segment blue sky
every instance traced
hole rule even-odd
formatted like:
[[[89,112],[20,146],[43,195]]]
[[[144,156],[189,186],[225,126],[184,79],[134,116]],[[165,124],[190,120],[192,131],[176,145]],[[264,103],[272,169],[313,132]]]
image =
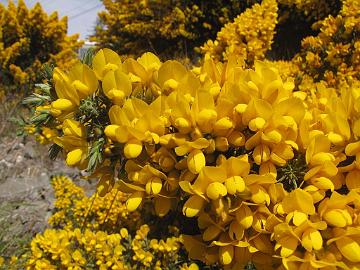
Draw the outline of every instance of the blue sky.
[[[96,23],[97,13],[105,8],[100,0],[35,0],[24,0],[28,7],[32,7],[36,2],[40,2],[40,3],[46,12],[50,13],[54,11],[58,11],[60,17],[68,16],[68,34],[80,33],[80,39],[86,39],[92,32]],[[0,4],[1,3],[7,6],[8,0],[0,0]],[[16,3],[18,1],[13,1]]]

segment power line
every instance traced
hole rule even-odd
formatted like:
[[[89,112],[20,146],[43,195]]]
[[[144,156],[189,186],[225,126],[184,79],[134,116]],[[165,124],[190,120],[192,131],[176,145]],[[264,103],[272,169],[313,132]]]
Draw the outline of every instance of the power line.
[[[92,11],[93,10],[98,9],[96,8],[102,7],[102,4],[99,4],[93,7],[83,11],[79,13],[69,17],[69,21],[81,16],[87,13]]]
[[[72,16],[70,15],[71,13],[72,12],[79,9],[80,8],[84,8],[82,7],[88,6],[89,2],[90,4],[94,4],[94,1],[90,1],[92,0],[88,1],[84,4],[83,3],[75,7],[65,11],[62,13],[68,16]],[[98,0],[95,0],[95,2],[98,2]]]

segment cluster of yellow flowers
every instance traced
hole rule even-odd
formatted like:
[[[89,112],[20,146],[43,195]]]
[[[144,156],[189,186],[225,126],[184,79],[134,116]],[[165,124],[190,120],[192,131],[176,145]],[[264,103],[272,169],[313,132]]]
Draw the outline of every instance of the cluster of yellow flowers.
[[[319,81],[327,87],[348,87],[354,84],[358,84],[359,78],[360,48],[358,34],[360,30],[359,0],[341,0],[341,6],[339,1],[285,0],[278,1],[272,0],[264,0],[260,4],[256,4],[241,14],[232,22],[225,25],[217,35],[216,40],[208,40],[201,48],[202,53],[211,57],[216,61],[220,61],[235,57],[239,60],[243,60],[246,67],[253,67],[254,60],[277,59],[287,58],[291,61],[280,61],[275,64],[279,67],[282,77],[291,76],[295,78],[296,89],[305,90],[315,86]],[[287,36],[290,31],[296,32],[291,38],[294,42],[289,41]],[[299,37],[299,44],[295,43]],[[294,22],[299,21],[299,26]]]
[[[99,24],[96,28],[96,32],[92,39],[102,48],[111,48],[121,54],[138,56],[147,51],[154,51],[156,54],[172,58],[177,57],[184,57],[193,53],[193,48],[200,45],[210,38],[213,38],[220,29],[222,25],[229,22],[241,12],[259,0],[252,0],[238,1],[234,0],[226,1],[221,0],[207,1],[192,1],[146,0],[128,1],[118,0],[114,1],[106,0],[102,0],[106,10],[99,13]]]
[[[127,198],[123,193],[118,190],[114,189],[104,196],[97,196],[96,193],[89,197],[85,195],[84,191],[66,177],[60,177],[53,178],[52,183],[55,193],[56,201],[54,205],[56,209],[55,213],[49,218],[49,224],[55,228],[63,228],[67,229],[84,227],[93,230],[100,230],[110,232],[118,231],[118,227],[121,226],[129,228],[136,228],[140,226],[141,218],[138,212],[128,213],[125,203]]]
[[[278,9],[278,5],[276,0],[265,0],[260,4],[256,4],[242,13],[232,22],[225,25],[218,34],[215,41],[209,40],[201,49],[203,53],[208,54],[213,58],[217,60],[227,60],[232,57],[236,56],[246,62],[247,65],[252,66],[255,60],[265,58],[265,54],[271,47],[271,46],[275,32],[275,27],[277,23]]]
[[[290,8],[295,8],[296,12],[301,12],[304,17],[305,17],[306,21],[315,22],[321,20],[326,17],[330,14],[334,15],[334,13],[338,11],[340,5],[340,1],[336,0],[279,0],[278,3],[284,5]],[[287,16],[292,16],[292,14],[287,14]]]
[[[243,69],[242,62],[231,57],[227,63],[215,62],[209,57],[205,57],[203,64],[190,70],[173,59],[162,63],[153,53],[146,53],[137,59],[129,58],[122,62],[116,53],[108,49],[98,51],[89,65],[78,63],[67,72],[55,68],[53,74],[55,97],[43,98],[43,102],[36,110],[37,124],[55,130],[58,136],[52,138],[56,148],[64,152],[67,164],[92,171],[92,176],[99,179],[96,196],[109,193],[114,199],[120,191],[126,207],[118,206],[126,215],[149,205],[158,216],[165,218],[181,211],[185,217],[178,218],[197,222],[180,229],[187,234],[182,239],[191,259],[197,259],[209,265],[219,264],[226,269],[241,269],[251,262],[260,269],[358,269],[360,262],[360,193],[358,156],[360,144],[358,99],[360,95],[360,88],[356,87],[335,90],[322,85],[302,91],[294,89],[294,78],[282,79],[274,63],[254,61],[254,69]],[[135,255],[150,260],[147,252]]]
[[[53,63],[59,66],[66,67],[73,64],[72,60],[77,56],[76,52],[83,43],[77,41],[79,35],[67,36],[67,18],[59,19],[56,12],[50,15],[46,14],[38,2],[30,11],[26,6],[23,0],[19,0],[17,6],[10,0],[7,8],[0,4],[0,70],[1,84],[5,86],[11,86],[15,84],[29,89],[32,83],[40,81],[39,71],[44,63]]]
[[[183,250],[183,241],[176,228],[169,228],[169,236],[162,239],[152,237],[154,228],[160,232],[164,227],[155,228],[145,224],[139,213],[131,226],[126,208],[121,206],[125,204],[125,195],[116,197],[110,192],[102,198],[87,197],[83,189],[76,185],[67,176],[53,176],[52,183],[55,193],[55,211],[49,221],[51,228],[47,229],[41,234],[35,235],[30,244],[30,250],[19,258],[15,257],[7,261],[0,257],[0,269],[33,269],[37,270],[66,269],[78,270],[83,269],[98,269],[102,270],[113,269],[123,270],[128,269],[149,269],[161,270],[166,269],[199,270],[197,264],[188,261]],[[79,205],[84,208],[80,216],[74,208]],[[110,206],[107,202],[114,202]],[[107,226],[103,225],[106,220]]]
[[[336,17],[330,16],[316,25],[320,30],[319,36],[309,36],[302,41],[302,49],[298,55],[294,57],[294,63],[298,65],[300,69],[300,75],[304,81],[324,81],[328,87],[339,87],[343,85],[351,85],[360,80],[360,42],[358,37],[360,29],[359,0],[344,0],[342,4],[342,9]]]

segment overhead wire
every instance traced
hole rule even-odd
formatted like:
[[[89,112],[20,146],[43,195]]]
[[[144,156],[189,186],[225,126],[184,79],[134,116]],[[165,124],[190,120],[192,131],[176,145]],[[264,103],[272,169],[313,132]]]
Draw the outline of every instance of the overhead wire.
[[[102,7],[102,4],[99,4],[91,8],[85,10],[81,12],[79,12],[79,13],[69,17],[69,21],[81,16],[92,11],[93,10],[98,9],[96,8]]]
[[[96,4],[94,3],[99,1],[97,0],[89,0],[91,1],[86,1],[86,3],[83,3],[74,7],[64,11],[63,14],[66,14],[69,18],[69,16],[73,16],[69,14],[73,13],[72,12],[81,8],[83,11],[83,8],[89,4]]]

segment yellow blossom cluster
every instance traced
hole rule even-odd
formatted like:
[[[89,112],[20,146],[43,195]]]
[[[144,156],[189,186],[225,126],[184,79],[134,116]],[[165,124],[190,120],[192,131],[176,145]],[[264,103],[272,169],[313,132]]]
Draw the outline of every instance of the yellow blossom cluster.
[[[244,61],[244,66],[253,67],[254,60],[287,59],[287,61],[279,61],[275,63],[279,69],[282,77],[290,76],[295,78],[296,89],[305,90],[316,86],[319,82],[326,87],[348,87],[354,84],[358,84],[359,78],[359,35],[360,23],[359,8],[360,4],[359,0],[326,1],[298,0],[294,1],[283,0],[279,1],[265,0],[260,4],[256,4],[242,13],[233,21],[227,24],[219,31],[215,40],[208,40],[201,48],[202,53],[209,56],[217,61],[227,60],[231,58]]]
[[[92,39],[102,48],[111,48],[121,54],[140,56],[143,52],[152,51],[159,55],[172,58],[177,57],[184,57],[193,53],[193,48],[200,45],[208,39],[215,37],[216,33],[220,30],[221,26],[230,21],[245,9],[259,0],[234,1],[236,0],[225,1],[221,0],[207,1],[186,1],[152,0],[118,1],[102,0],[106,10],[99,13],[99,23],[96,28],[96,32]]]
[[[296,11],[301,12],[304,17],[305,17],[306,21],[315,22],[321,20],[329,15],[334,13],[338,10],[340,5],[340,1],[334,0],[279,0],[278,2],[283,5],[287,6],[289,8],[295,8]],[[291,14],[287,14],[287,16],[291,16]]]
[[[66,67],[73,64],[72,60],[76,59],[76,51],[81,47],[82,43],[78,41],[78,35],[67,36],[67,17],[63,17],[60,21],[56,12],[50,15],[46,14],[38,2],[32,9],[28,9],[23,0],[19,0],[17,6],[10,0],[6,8],[0,3],[0,69],[1,85],[10,87],[14,84],[28,90],[34,82],[40,82],[39,72],[43,64],[48,63],[52,63],[59,66]]]
[[[297,49],[298,45],[296,42],[302,35],[311,34],[310,28],[312,24],[318,22],[330,14],[336,14],[338,1],[285,0],[277,1],[265,0],[250,7],[231,22],[228,23],[218,32],[215,40],[208,40],[201,48],[202,54],[208,54],[217,61],[222,60],[226,60],[230,57],[235,57],[244,59],[246,65],[251,67],[255,60],[263,60],[265,57],[281,59],[287,58],[287,53],[291,53]],[[288,40],[288,33],[294,34],[291,38],[295,41]],[[274,42],[275,48],[271,48]],[[289,45],[284,47],[282,43]]]
[[[94,230],[101,230],[110,232],[117,231],[118,226],[124,226],[130,228],[137,228],[141,219],[138,212],[128,213],[125,203],[127,198],[123,193],[118,190],[114,189],[102,197],[97,195],[96,193],[89,197],[85,195],[84,190],[72,182],[68,177],[62,176],[57,176],[52,179],[52,184],[55,194],[56,201],[54,202],[55,211],[48,221],[53,228],[61,228],[70,229],[76,227],[82,227]]]
[[[176,228],[170,228],[168,232],[169,236],[161,239],[154,238],[151,230],[155,227],[147,225],[138,213],[136,220],[130,226],[129,217],[124,208],[116,209],[124,203],[124,197],[114,197],[110,192],[100,200],[90,201],[93,197],[87,197],[83,189],[73,183],[71,179],[65,176],[53,176],[51,183],[55,192],[55,211],[48,221],[52,228],[46,229],[43,233],[35,235],[30,244],[30,250],[19,258],[15,257],[7,261],[0,257],[0,269],[33,269],[37,270],[64,269],[78,270],[83,269],[96,269],[103,270],[112,269],[123,270],[127,269],[160,270],[166,269],[199,270],[197,264],[190,262],[184,255],[183,241]],[[75,208],[80,204],[86,209],[86,216],[77,216]],[[98,219],[100,214],[107,215],[106,221],[108,226],[104,227],[104,222]],[[112,223],[113,218],[118,218],[116,225]],[[165,228],[154,228],[160,232]],[[125,215],[121,215],[121,211],[125,211]],[[113,202],[112,206],[106,203]],[[89,201],[84,201],[85,197]],[[116,215],[113,211],[118,211]],[[18,268],[13,268],[15,264]]]
[[[320,31],[319,35],[315,36],[309,36],[302,41],[302,48],[299,54],[294,57],[294,63],[298,65],[300,69],[300,75],[304,81],[324,81],[328,87],[337,87],[345,85],[351,85],[355,82],[360,80],[360,42],[358,37],[360,29],[360,16],[359,14],[360,0],[343,0],[340,13],[336,16],[330,16],[316,25]]]
[[[164,219],[173,218],[181,220],[180,230],[185,234],[182,239],[190,257],[209,265],[219,265],[225,269],[242,269],[250,263],[259,269],[357,269],[360,265],[360,194],[358,157],[360,152],[360,113],[357,105],[360,94],[360,87],[333,89],[321,84],[309,89],[295,90],[294,79],[278,71],[276,63],[255,61],[253,69],[244,69],[242,61],[230,57],[227,63],[216,62],[206,56],[201,66],[189,69],[173,59],[162,63],[153,53],[146,53],[137,59],[129,58],[123,61],[116,53],[107,48],[98,51],[89,64],[77,63],[67,72],[55,68],[53,72],[54,91],[57,97],[49,97],[36,109],[36,118],[46,113],[45,121],[37,124],[57,130],[58,136],[51,139],[64,154],[68,165],[87,169],[98,179],[97,196],[110,196],[115,199],[119,191],[122,202],[117,208],[127,214],[146,209]],[[152,261],[150,253],[145,251],[135,252],[134,260]],[[141,239],[149,232],[145,226],[138,229]],[[164,243],[152,241],[154,249]],[[136,241],[131,243],[135,249],[140,245]]]
[[[265,54],[271,47],[275,31],[275,27],[277,23],[278,12],[278,5],[276,0],[265,0],[260,4],[255,4],[250,8],[236,17],[233,22],[226,24],[217,34],[216,41],[208,40],[201,49],[204,54],[208,54],[213,58],[217,60],[227,60],[230,58],[235,56],[246,61],[246,64],[251,66],[256,59],[265,59]]]

